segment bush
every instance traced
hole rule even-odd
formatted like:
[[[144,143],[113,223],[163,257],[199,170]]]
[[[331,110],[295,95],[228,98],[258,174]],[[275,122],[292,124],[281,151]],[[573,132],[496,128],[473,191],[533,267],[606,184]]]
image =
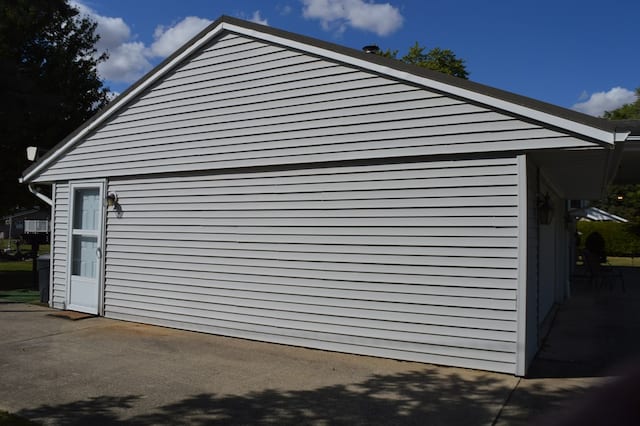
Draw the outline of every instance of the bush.
[[[585,241],[592,232],[598,232],[604,237],[606,254],[610,256],[633,257],[640,256],[640,226],[636,224],[608,222],[591,222],[581,221],[577,223],[577,228],[580,233],[580,248],[584,248]]]

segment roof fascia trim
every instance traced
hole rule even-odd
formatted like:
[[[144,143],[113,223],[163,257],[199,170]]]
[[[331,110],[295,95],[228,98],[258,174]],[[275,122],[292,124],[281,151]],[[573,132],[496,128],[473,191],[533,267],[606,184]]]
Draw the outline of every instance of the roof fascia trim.
[[[562,129],[600,141],[607,145],[612,145],[618,140],[618,136],[609,131],[599,129],[551,114],[462,88],[377,64],[351,56],[275,35],[229,23],[224,27],[230,31],[256,38],[265,40],[329,58],[391,76],[458,96],[464,98],[470,99],[477,102],[558,127]]]
[[[80,131],[39,164],[19,179],[20,184],[26,182],[48,165],[72,147],[79,140],[120,110],[121,107],[129,102],[155,82],[188,56],[222,32],[227,24],[222,22],[174,57],[160,68],[156,70],[154,74],[142,81],[130,91],[115,100],[114,104],[109,106],[107,111],[94,121]]]

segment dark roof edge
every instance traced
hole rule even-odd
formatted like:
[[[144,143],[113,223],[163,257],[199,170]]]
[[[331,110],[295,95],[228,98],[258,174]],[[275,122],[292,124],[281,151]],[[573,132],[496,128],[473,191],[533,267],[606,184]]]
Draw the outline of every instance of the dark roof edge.
[[[407,64],[401,61],[380,56],[306,36],[267,26],[230,17],[224,16],[223,21],[236,25],[277,36],[346,55],[408,73],[472,91],[543,112],[606,131],[615,131],[617,127],[612,121],[578,112],[573,110],[482,84],[424,68]]]

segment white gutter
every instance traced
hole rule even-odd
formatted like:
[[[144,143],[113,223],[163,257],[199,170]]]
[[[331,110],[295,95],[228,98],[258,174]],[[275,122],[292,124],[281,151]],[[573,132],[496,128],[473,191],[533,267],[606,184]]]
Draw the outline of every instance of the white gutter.
[[[53,207],[53,203],[52,199],[39,192],[31,186],[33,185],[29,183],[28,187],[29,191],[33,194],[38,198],[43,201],[49,205]]]

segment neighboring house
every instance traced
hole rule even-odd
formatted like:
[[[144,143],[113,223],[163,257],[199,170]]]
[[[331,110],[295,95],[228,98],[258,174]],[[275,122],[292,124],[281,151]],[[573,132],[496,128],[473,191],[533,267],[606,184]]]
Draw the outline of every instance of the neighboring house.
[[[556,302],[563,300],[569,273],[566,200],[599,198],[620,164],[631,180],[637,167],[628,167],[621,154],[640,129],[636,122],[625,123],[625,127],[468,81],[264,26],[223,16],[24,172],[23,183],[53,184],[52,307],[100,314],[107,317],[271,342],[524,375],[543,338],[541,327]],[[116,203],[106,208],[107,195]]]
[[[603,222],[601,221],[624,223],[628,223],[628,220],[624,218],[595,207],[589,207],[578,210],[572,211],[572,216],[587,221],[594,221]]]
[[[9,215],[2,217],[2,221],[0,224],[0,239],[10,238],[13,239],[21,239],[25,233],[48,233],[51,213],[48,209],[43,209],[35,208],[33,209],[25,209],[17,211]]]

